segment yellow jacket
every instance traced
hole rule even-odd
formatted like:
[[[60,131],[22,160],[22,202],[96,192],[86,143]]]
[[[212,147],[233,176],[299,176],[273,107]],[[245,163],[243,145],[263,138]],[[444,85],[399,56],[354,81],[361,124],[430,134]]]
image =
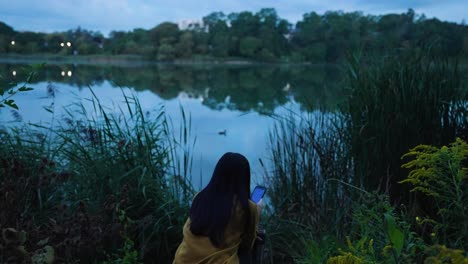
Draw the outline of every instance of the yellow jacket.
[[[190,230],[190,217],[186,222],[183,229],[183,240],[179,246],[175,254],[175,258],[172,264],[239,264],[239,259],[237,253],[238,250],[241,245],[252,248],[255,241],[259,218],[257,205],[249,200],[249,204],[251,219],[250,223],[252,223],[247,232],[244,231],[245,222],[244,215],[244,211],[238,203],[234,213],[231,218],[225,231],[225,244],[220,248],[216,248],[207,236],[195,236]]]

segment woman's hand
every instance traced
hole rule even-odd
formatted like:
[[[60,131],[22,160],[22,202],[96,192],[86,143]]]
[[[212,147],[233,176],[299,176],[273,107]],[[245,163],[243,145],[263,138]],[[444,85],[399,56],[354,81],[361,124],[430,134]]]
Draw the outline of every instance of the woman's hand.
[[[257,208],[259,216],[261,215],[261,211],[263,207],[263,197],[262,200],[261,198],[257,204]]]

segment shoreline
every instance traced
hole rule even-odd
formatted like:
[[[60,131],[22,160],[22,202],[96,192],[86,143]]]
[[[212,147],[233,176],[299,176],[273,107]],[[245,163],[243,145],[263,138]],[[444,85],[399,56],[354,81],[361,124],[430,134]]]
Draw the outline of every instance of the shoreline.
[[[150,60],[142,56],[136,55],[65,55],[43,54],[24,55],[20,54],[0,54],[0,63],[20,64],[35,63],[58,64],[94,65],[107,65],[133,67],[152,65],[217,65],[240,66],[271,65],[306,66],[317,65],[331,65],[328,63],[294,62],[276,61],[278,62],[266,62],[247,60],[239,58],[229,58],[217,59],[213,58],[191,59],[180,59],[172,61],[162,61]]]

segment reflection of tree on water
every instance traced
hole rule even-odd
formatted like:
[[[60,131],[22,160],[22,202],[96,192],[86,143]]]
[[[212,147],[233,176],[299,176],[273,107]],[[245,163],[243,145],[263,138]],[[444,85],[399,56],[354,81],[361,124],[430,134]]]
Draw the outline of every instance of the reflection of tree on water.
[[[252,66],[174,65],[161,65],[142,67],[130,67],[75,65],[47,65],[32,82],[50,81],[48,82],[64,83],[81,88],[98,85],[108,80],[114,87],[129,87],[138,91],[149,90],[166,100],[176,98],[182,92],[188,97],[201,99],[203,104],[213,109],[221,109],[226,108],[243,111],[256,111],[260,113],[269,114],[278,106],[283,105],[290,100],[290,96],[306,110],[321,109],[334,110],[341,94],[339,82],[340,78],[338,68],[329,66],[289,66],[258,65]],[[16,77],[7,75],[15,69],[20,69],[22,65],[14,65],[0,64],[0,72],[5,78],[1,82],[2,87],[10,88],[8,84],[12,79],[25,80],[27,71],[17,71]],[[283,89],[288,84],[288,91]],[[229,97],[229,103],[224,102]]]

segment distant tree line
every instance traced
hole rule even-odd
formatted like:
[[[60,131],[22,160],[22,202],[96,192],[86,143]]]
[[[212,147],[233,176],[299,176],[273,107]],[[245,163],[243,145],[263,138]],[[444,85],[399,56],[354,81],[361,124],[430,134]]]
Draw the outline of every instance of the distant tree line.
[[[180,30],[176,23],[164,22],[148,30],[139,28],[132,31],[112,31],[107,38],[101,33],[78,28],[64,32],[52,33],[18,32],[8,25],[0,21],[0,53],[12,53],[25,54],[48,53],[65,55],[70,54],[86,55],[91,54],[113,55],[120,54],[137,55],[151,60],[168,61],[180,59],[244,59],[264,61],[321,62],[338,62],[352,51],[360,51],[368,55],[381,54],[391,50],[428,46],[436,55],[468,57],[468,25],[441,21],[435,18],[429,20],[423,15],[418,15],[411,9],[402,14],[389,14],[380,16],[366,15],[360,12],[347,13],[339,11],[329,11],[322,15],[312,12],[304,14],[302,19],[294,25],[279,17],[275,9],[265,8],[255,13],[246,11],[227,15],[221,12],[214,12],[204,17],[202,26],[195,26],[188,30]]]

